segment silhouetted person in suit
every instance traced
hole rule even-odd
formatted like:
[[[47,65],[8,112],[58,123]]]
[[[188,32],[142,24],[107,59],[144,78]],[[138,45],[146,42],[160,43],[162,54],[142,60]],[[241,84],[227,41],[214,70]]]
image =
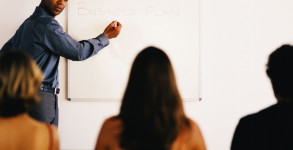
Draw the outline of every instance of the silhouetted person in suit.
[[[289,45],[283,45],[275,51],[269,56],[269,60],[267,66],[267,74],[271,81],[275,96],[277,99],[277,103],[257,113],[246,116],[241,119],[235,131],[231,147],[231,150],[293,150],[293,47]]]

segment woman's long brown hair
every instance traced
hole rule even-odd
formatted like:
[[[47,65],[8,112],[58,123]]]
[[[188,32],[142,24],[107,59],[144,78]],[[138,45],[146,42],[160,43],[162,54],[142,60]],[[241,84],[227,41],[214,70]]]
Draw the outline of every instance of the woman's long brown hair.
[[[169,150],[180,131],[185,125],[189,126],[188,120],[184,113],[182,101],[176,83],[174,72],[170,61],[167,55],[161,50],[155,47],[147,47],[137,55],[132,67],[127,87],[123,98],[119,116],[123,123],[123,130],[120,136],[120,146],[125,149],[130,150]]]

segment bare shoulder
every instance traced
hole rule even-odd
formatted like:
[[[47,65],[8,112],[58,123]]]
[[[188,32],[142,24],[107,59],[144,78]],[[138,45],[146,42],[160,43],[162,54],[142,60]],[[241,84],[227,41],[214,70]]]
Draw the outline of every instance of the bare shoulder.
[[[121,122],[121,119],[117,116],[113,116],[108,118],[104,121],[106,122],[111,123],[117,122]]]
[[[190,149],[202,150],[206,150],[205,142],[204,141],[200,128],[196,122],[190,119],[189,118],[190,125],[190,129],[189,127],[190,132],[188,132],[188,144],[190,147]]]
[[[106,140],[106,137],[112,138],[116,136],[121,133],[122,127],[122,123],[121,119],[117,118],[119,117],[113,116],[115,117],[111,117],[105,120],[101,128],[100,132],[100,136],[103,136]]]
[[[59,150],[59,136],[57,127],[55,125],[51,125],[52,130],[53,142],[53,150]]]
[[[119,149],[116,147],[119,147],[119,134],[121,133],[122,127],[122,120],[115,116],[113,117],[111,117],[105,120],[103,124],[99,133],[98,138],[96,144],[95,150],[113,149]]]
[[[58,139],[59,141],[59,136],[57,127],[55,125],[51,125],[53,136],[54,139]]]
[[[54,142],[52,143],[60,145],[59,144],[59,135],[57,127],[54,125],[49,124],[41,122],[42,127],[46,129],[43,131],[48,133],[43,135],[49,135],[49,138],[52,134],[52,138]]]
[[[102,128],[111,129],[115,128],[119,128],[123,125],[122,124],[121,118],[120,120],[117,116],[113,116],[111,117],[106,119],[103,124],[102,127]]]
[[[57,127],[54,125],[49,125],[49,124],[37,121],[34,122],[34,126],[35,140],[35,145],[38,145],[36,146],[40,148],[38,149],[43,149],[46,147],[52,146],[52,149],[55,150],[59,150],[59,136]]]
[[[196,132],[200,131],[200,128],[196,122],[190,119],[188,119],[188,120],[190,124],[190,129],[192,132]]]

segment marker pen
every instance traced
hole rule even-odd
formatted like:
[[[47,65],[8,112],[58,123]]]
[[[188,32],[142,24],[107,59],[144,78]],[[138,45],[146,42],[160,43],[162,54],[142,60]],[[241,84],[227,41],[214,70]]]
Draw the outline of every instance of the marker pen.
[[[117,25],[118,27],[117,22],[118,21],[115,21],[114,28],[115,31],[117,31]]]

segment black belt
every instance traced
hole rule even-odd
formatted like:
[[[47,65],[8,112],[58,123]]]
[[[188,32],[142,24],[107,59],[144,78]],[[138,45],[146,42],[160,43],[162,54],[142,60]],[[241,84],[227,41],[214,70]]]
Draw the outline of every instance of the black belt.
[[[41,84],[40,90],[41,90],[45,92],[49,92],[55,94],[59,94],[60,90],[59,88],[53,88],[48,86],[42,85]]]

